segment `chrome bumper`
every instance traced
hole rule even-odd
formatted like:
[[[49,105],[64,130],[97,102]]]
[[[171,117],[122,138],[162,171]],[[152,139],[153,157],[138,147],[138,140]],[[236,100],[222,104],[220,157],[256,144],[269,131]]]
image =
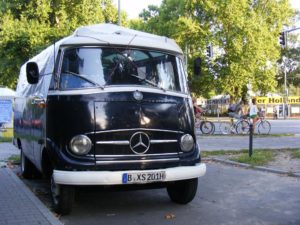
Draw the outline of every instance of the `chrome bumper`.
[[[205,175],[206,171],[206,166],[204,163],[200,163],[193,166],[186,166],[170,168],[163,169],[149,170],[141,170],[119,171],[68,171],[54,170],[53,173],[55,183],[59,184],[70,185],[119,185],[123,184],[122,181],[122,175],[125,173],[152,172],[165,171],[166,177],[163,182],[176,181],[195,178],[200,177]]]

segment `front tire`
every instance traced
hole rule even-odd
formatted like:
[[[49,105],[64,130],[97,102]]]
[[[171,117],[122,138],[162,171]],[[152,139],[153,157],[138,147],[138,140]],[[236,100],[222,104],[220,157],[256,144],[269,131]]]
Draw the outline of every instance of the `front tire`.
[[[271,129],[271,125],[268,121],[264,120],[260,122],[258,126],[258,133],[261,134],[265,134],[265,135],[269,134]]]
[[[167,191],[170,198],[173,202],[180,204],[186,204],[192,201],[194,198],[196,194],[198,185],[198,178],[196,178],[192,179],[179,181],[175,181],[175,182],[168,185],[167,187]]]
[[[62,215],[66,215],[71,213],[75,195],[75,188],[72,186],[56,184],[54,181],[53,176],[52,174],[51,181],[51,191],[53,206],[55,212]]]
[[[203,134],[213,134],[214,132],[214,128],[215,130],[214,124],[210,121],[203,121],[202,123],[201,121],[200,128],[200,129]]]
[[[245,120],[243,120],[239,121],[236,125],[236,133],[239,134],[249,134],[250,130],[250,126],[249,122]]]

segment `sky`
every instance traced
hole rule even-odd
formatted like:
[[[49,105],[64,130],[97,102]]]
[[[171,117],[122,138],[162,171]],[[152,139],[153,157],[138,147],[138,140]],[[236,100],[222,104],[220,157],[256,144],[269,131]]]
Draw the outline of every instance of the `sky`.
[[[146,9],[148,5],[155,5],[159,6],[161,4],[162,0],[120,0],[121,8],[121,10],[127,12],[129,19],[138,18],[138,16],[142,11],[145,7]],[[118,0],[113,0],[113,1],[117,7],[118,4]]]
[[[120,0],[121,8],[123,11],[127,12],[129,19],[138,18],[138,16],[142,11],[145,7],[146,9],[148,5],[157,5],[159,6],[161,4],[162,0]],[[292,7],[300,10],[300,0],[290,0],[291,4]],[[113,0],[116,6],[118,5],[118,0]]]
[[[296,9],[300,10],[300,1],[298,0],[290,0],[291,6]]]

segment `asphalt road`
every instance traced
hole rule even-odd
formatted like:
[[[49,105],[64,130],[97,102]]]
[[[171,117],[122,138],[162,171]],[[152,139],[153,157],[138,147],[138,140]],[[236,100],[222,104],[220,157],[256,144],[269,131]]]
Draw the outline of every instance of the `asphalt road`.
[[[289,120],[268,120],[271,124],[271,130],[270,134],[300,134],[300,119],[295,119],[291,120],[291,119]],[[215,131],[216,134],[220,134],[221,133],[219,129],[219,124],[216,119],[214,119],[216,128]],[[228,118],[222,118],[223,121],[227,121]]]
[[[228,150],[236,150],[249,149],[249,135],[242,136],[238,135],[208,135],[210,136],[204,135],[197,135],[197,141],[199,144],[201,150],[204,151]],[[272,136],[262,137],[256,134],[253,138],[253,149],[285,149],[287,148],[300,149],[300,135],[290,136]]]
[[[297,120],[270,120],[272,128],[271,133],[272,134],[283,134],[287,133],[292,134],[300,134],[300,121],[299,119]]]
[[[176,224],[181,225],[185,224],[192,225],[196,224],[215,225],[221,224],[226,225],[238,224],[243,225],[264,224],[269,225],[274,224],[300,224],[300,219],[299,215],[300,209],[300,179],[282,176],[275,174],[222,165],[211,162],[208,166],[207,174],[199,180],[199,188],[196,198],[189,205],[178,205],[170,201],[164,189],[132,191],[114,192],[81,189],[77,195],[77,199],[72,214],[68,216],[63,216],[59,219],[66,225],[81,225],[85,224],[94,225],[104,224],[117,225],[131,225]]]

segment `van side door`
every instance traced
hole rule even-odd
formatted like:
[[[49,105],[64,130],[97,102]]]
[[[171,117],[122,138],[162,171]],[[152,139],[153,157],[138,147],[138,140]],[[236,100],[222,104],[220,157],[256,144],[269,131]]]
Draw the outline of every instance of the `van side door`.
[[[41,96],[43,95],[35,94],[31,96],[31,101],[32,119],[31,134],[33,142],[34,163],[41,171],[41,154],[44,143],[45,137],[44,139],[45,131],[45,110],[46,104],[45,99]]]

